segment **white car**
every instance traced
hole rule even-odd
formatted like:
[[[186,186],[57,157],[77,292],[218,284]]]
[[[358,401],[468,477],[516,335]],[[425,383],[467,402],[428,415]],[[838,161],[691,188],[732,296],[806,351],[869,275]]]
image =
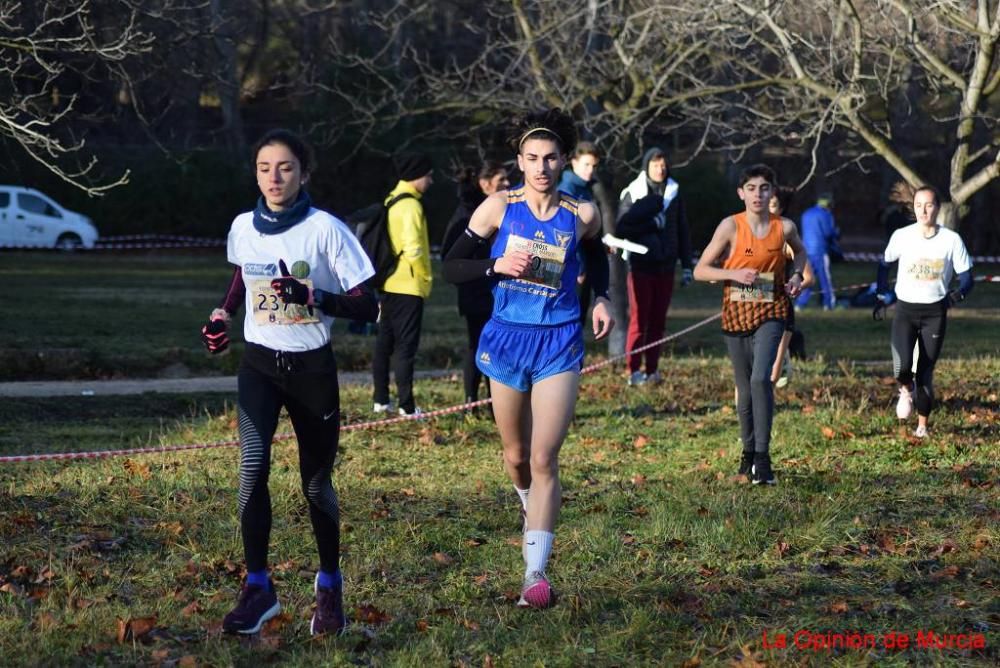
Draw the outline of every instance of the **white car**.
[[[91,219],[81,214],[64,208],[44,194],[34,189],[17,186],[0,185],[0,246],[13,247],[41,247],[71,250],[78,248],[93,248],[98,236],[98,232]]]

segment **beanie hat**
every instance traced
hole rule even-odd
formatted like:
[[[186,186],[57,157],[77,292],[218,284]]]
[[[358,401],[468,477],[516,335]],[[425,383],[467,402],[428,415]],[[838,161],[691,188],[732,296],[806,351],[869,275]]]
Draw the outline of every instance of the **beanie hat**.
[[[408,181],[415,180],[425,176],[433,170],[433,164],[426,154],[413,152],[396,154],[393,158],[393,162],[398,176],[401,180]]]

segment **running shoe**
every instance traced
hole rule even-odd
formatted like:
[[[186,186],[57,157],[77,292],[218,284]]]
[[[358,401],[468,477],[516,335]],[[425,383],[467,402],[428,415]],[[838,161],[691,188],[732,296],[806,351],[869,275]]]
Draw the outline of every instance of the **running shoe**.
[[[654,371],[652,374],[648,374],[645,382],[649,384],[658,384],[662,382],[662,377],[659,371]]]
[[[523,584],[521,596],[517,604],[517,607],[542,609],[550,607],[555,603],[555,594],[543,573],[535,571],[526,576]]]
[[[314,636],[324,634],[339,635],[343,633],[346,628],[347,622],[343,607],[343,589],[342,585],[332,588],[319,587],[319,574],[317,573],[314,583],[314,590],[316,602],[315,610],[310,623],[310,633]]]
[[[754,454],[753,450],[748,452],[743,452],[741,458],[740,465],[738,471],[738,475],[744,475],[750,478],[753,468],[754,458]]]
[[[373,413],[382,413],[391,411],[392,407],[392,403],[385,403],[373,402]]]
[[[768,453],[763,453],[754,455],[754,460],[751,472],[751,481],[753,485],[767,484],[768,485],[776,485],[777,482],[771,467],[771,461]]]
[[[424,414],[420,407],[414,407],[413,411],[407,412],[404,408],[400,407],[397,413],[401,416],[416,416]]]
[[[918,425],[914,432],[914,437],[922,439],[928,437],[929,433],[926,427],[922,425]]]
[[[223,621],[223,630],[227,633],[250,635],[258,633],[266,621],[278,615],[280,611],[280,606],[273,587],[267,588],[256,585],[244,584],[236,605],[225,617]]]
[[[911,391],[905,387],[899,387],[899,397],[896,406],[896,413],[898,418],[902,420],[906,419],[912,414],[913,406],[913,400]]]
[[[628,383],[629,386],[640,386],[646,383],[647,377],[645,373],[641,371],[635,371],[629,376]]]

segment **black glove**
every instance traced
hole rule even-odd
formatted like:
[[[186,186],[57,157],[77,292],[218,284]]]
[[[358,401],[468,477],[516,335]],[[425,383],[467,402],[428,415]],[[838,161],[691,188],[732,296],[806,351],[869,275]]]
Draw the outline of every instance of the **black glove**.
[[[281,278],[277,278],[271,281],[271,286],[283,303],[287,304],[291,304],[307,305],[310,296],[308,287],[291,276],[283,260],[279,260],[279,268],[281,272]]]
[[[960,290],[956,289],[951,291],[947,294],[948,304],[948,308],[956,306],[965,299],[965,296]]]
[[[214,355],[221,353],[227,349],[229,345],[229,341],[226,329],[226,320],[219,318],[210,320],[201,330],[203,342],[209,352]]]

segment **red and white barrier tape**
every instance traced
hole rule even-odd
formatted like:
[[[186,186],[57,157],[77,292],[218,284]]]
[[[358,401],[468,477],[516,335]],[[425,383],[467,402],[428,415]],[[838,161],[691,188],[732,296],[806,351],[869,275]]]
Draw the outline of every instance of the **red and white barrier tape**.
[[[238,446],[238,440],[230,440],[198,444],[187,444],[101,451],[0,456],[0,464],[9,463],[104,458],[145,454],[155,454],[187,450]],[[415,421],[462,412],[491,403],[491,398],[476,401],[418,414],[342,425],[341,432],[351,431]],[[629,352],[609,358],[583,368],[581,374],[591,373],[633,355],[680,337],[721,318],[721,313],[717,313],[679,331]],[[984,275],[975,277],[976,282],[991,282],[1000,283],[1000,275]],[[836,288],[837,292],[869,287],[872,283],[862,283]],[[294,434],[286,433],[273,436],[273,441],[282,441],[294,438]]]
[[[187,444],[101,451],[54,453],[0,456],[0,464],[9,463],[87,459],[92,459],[145,454],[155,454],[185,450],[238,446],[238,440],[232,440],[198,444]],[[342,425],[341,432],[359,430],[420,420],[462,412],[491,403],[489,398],[441,409],[392,418]],[[630,352],[610,358],[582,369],[581,374],[590,373],[624,358],[641,352],[679,337],[722,317],[720,312],[697,323]],[[294,434],[278,434],[273,437],[274,442],[294,438]]]

